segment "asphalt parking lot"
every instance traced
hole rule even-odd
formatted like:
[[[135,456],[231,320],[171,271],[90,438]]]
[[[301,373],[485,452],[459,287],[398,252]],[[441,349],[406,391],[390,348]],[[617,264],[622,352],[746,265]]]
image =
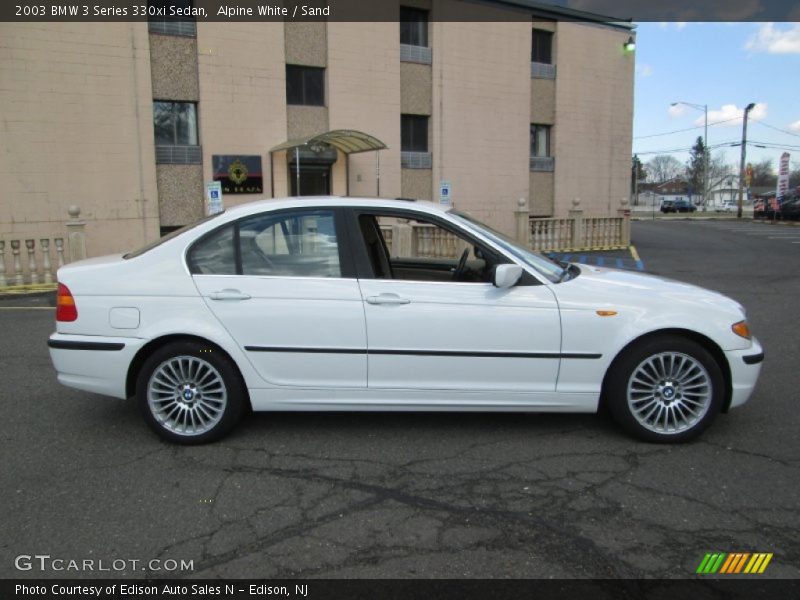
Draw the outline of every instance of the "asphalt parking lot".
[[[767,356],[757,392],[747,405],[720,417],[698,442],[676,447],[643,444],[626,437],[609,420],[595,415],[267,414],[253,416],[222,443],[188,449],[163,443],[146,428],[135,405],[61,387],[56,382],[44,342],[53,328],[52,311],[44,307],[16,310],[17,299],[0,301],[0,401],[2,405],[0,492],[0,577],[160,576],[164,573],[130,568],[110,573],[17,572],[13,560],[20,554],[45,554],[66,559],[191,559],[195,570],[171,575],[199,577],[383,577],[414,578],[691,577],[707,551],[775,553],[763,577],[800,577],[800,456],[797,331],[800,290],[800,228],[723,220],[634,222],[633,239],[646,271],[703,285],[729,295],[744,304]]]

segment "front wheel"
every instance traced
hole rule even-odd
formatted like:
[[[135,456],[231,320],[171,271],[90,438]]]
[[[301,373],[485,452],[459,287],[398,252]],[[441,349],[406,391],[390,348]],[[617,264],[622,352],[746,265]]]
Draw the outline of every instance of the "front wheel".
[[[246,389],[234,364],[215,347],[192,341],[183,341],[170,344],[157,350],[144,363],[138,377],[136,389],[137,400],[145,420],[158,435],[169,441],[184,444],[200,444],[216,440],[228,433],[242,416],[246,402]]]
[[[720,411],[724,395],[724,380],[720,367],[708,351],[696,342],[678,336],[664,336],[651,339],[635,346],[622,355],[614,365],[607,381],[607,398],[610,411],[620,425],[636,437],[649,442],[676,443],[688,441],[696,437],[706,429]]]

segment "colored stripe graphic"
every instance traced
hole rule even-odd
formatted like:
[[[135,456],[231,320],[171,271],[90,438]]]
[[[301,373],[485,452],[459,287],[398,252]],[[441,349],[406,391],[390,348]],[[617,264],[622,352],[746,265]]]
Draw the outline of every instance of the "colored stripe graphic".
[[[743,553],[706,553],[696,571],[697,574],[760,574],[764,572],[767,566],[773,557],[773,553]]]

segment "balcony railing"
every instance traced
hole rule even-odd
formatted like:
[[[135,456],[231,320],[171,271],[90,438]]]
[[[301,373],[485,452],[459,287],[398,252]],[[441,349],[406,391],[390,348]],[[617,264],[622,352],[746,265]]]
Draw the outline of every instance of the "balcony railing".
[[[556,75],[556,66],[551,64],[544,63],[532,62],[531,65],[531,78],[544,79],[555,79]]]
[[[429,152],[421,152],[401,151],[401,167],[409,169],[432,169],[432,154]]]
[[[202,164],[202,147],[194,145],[160,145],[156,147],[156,164]]]
[[[550,172],[554,171],[554,164],[555,160],[554,157],[538,157],[530,156],[530,171],[543,172]]]
[[[189,37],[196,37],[196,21],[193,19],[187,19],[175,18],[171,19],[165,18],[154,18],[149,21],[149,32],[164,35],[171,35]]]
[[[432,49],[429,47],[418,46],[405,44],[400,44],[400,61],[422,64],[432,64]]]

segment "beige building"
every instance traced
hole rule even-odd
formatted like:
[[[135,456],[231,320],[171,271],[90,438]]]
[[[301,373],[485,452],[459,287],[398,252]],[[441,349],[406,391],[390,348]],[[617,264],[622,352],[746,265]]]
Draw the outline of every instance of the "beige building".
[[[585,15],[585,20],[559,20],[566,15],[519,0],[531,17],[508,19],[509,2],[466,3],[460,0],[398,0],[397,22],[217,22],[169,21],[97,23],[0,23],[0,189],[0,240],[59,236],[64,230],[68,206],[80,206],[90,256],[126,250],[204,215],[207,182],[221,180],[225,207],[261,198],[326,193],[357,196],[408,197],[439,201],[443,184],[456,206],[511,234],[518,201],[524,198],[531,216],[565,216],[576,198],[587,215],[613,215],[629,192],[633,99],[634,54],[622,48],[632,34],[631,26]],[[443,20],[454,14],[464,14],[464,21]]]

